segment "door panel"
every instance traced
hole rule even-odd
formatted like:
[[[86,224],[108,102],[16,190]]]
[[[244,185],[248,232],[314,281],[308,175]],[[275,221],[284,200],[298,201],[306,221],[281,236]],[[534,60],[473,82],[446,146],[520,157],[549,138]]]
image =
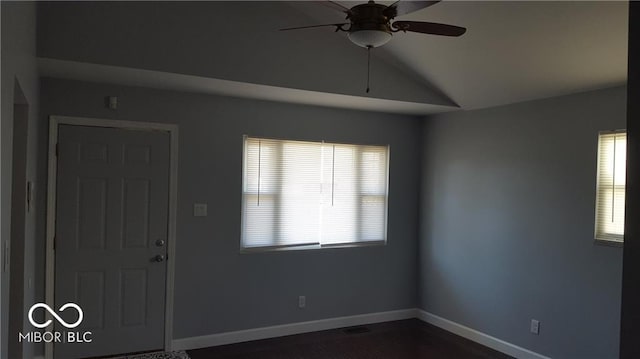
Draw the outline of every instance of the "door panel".
[[[104,310],[105,288],[105,271],[86,271],[76,273],[75,280],[78,301],[83,309],[84,314],[83,327],[87,330],[94,331],[97,329],[104,329],[104,319],[105,315]],[[62,303],[57,303],[59,308]]]
[[[123,304],[121,308],[121,326],[125,327],[142,326],[146,324],[146,311],[147,297],[146,299],[148,274],[146,268],[132,269],[122,270],[120,274],[121,292],[121,300]]]
[[[87,250],[91,249],[100,250],[105,250],[106,228],[107,194],[107,188],[108,178],[89,178],[77,177],[77,189],[78,209],[75,217],[77,249],[82,250]]]
[[[150,181],[146,179],[125,179],[123,192],[124,202],[123,225],[124,229],[123,248],[146,248],[149,242],[148,234],[149,224],[150,200],[149,196],[150,192]]]
[[[66,329],[58,324],[57,331],[92,332],[92,343],[55,343],[53,356],[66,359],[103,356],[162,349],[164,345],[164,330],[166,262],[154,260],[159,255],[166,256],[168,209],[170,141],[168,133],[81,126],[61,125],[59,129],[55,256],[55,308],[69,302],[77,303],[83,310],[84,320],[78,328]],[[58,314],[68,323],[77,321],[77,314],[68,310]],[[156,245],[161,238],[163,245]]]

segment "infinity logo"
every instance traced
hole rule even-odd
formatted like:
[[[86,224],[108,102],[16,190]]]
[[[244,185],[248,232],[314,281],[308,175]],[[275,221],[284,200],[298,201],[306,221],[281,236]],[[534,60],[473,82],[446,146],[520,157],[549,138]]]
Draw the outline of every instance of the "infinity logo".
[[[33,318],[33,312],[38,308],[43,308],[47,311],[61,324],[65,327],[70,329],[79,326],[83,319],[83,311],[77,304],[73,303],[67,303],[60,307],[58,311],[62,312],[68,308],[72,308],[77,310],[78,314],[78,320],[74,323],[70,324],[66,322],[51,309],[47,304],[43,303],[35,303],[30,309],[28,313],[28,318],[30,322],[34,327],[39,328],[44,328],[50,325],[52,321],[51,318],[43,323],[37,323]]]

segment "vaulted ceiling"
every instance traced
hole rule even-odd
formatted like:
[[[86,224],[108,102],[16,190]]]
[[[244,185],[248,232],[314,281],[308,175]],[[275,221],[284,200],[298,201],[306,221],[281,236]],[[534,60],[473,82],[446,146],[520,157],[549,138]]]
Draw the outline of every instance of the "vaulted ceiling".
[[[371,92],[366,94],[366,50],[351,44],[344,33],[335,33],[332,27],[283,32],[278,28],[338,22],[344,19],[343,14],[312,2],[257,1],[216,2],[45,2],[38,5],[38,52],[44,76],[50,76],[214,93],[274,100],[392,112],[420,114],[487,107],[625,84],[626,79],[627,47],[627,2],[602,2],[446,1],[405,16],[400,19],[440,22],[468,27],[467,33],[459,39],[411,33],[396,33],[387,45],[373,50]],[[340,2],[349,8],[358,2]]]

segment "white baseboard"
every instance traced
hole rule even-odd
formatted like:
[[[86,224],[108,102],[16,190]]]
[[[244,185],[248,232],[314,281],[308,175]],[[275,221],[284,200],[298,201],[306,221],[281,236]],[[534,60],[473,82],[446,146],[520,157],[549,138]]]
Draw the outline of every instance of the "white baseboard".
[[[425,322],[436,326],[455,334],[488,347],[519,359],[552,359],[542,355],[521,347],[515,345],[473,329],[419,309],[417,310],[417,318]]]
[[[178,339],[173,340],[172,345],[172,350],[186,350],[216,346],[278,337],[332,329],[390,321],[416,318],[416,309],[399,310],[350,316],[295,323],[237,331],[194,337]]]

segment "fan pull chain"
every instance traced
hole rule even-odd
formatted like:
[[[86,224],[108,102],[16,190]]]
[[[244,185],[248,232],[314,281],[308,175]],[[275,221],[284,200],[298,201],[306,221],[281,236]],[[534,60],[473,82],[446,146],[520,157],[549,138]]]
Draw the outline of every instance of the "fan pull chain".
[[[370,89],[370,51],[372,47],[373,46],[367,46],[367,84],[366,93],[369,93]]]

